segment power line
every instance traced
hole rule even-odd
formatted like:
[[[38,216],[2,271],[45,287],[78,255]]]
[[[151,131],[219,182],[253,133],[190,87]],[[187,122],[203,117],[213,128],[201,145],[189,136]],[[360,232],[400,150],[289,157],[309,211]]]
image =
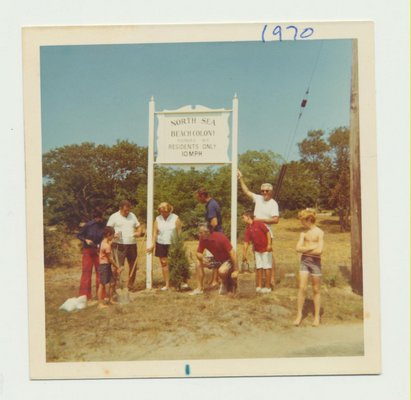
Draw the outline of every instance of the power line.
[[[323,41],[321,41],[319,49],[309,80],[306,92],[304,97],[300,105],[300,109],[299,114],[296,121],[295,127],[290,139],[288,149],[286,153],[285,162],[288,163],[292,147],[294,144],[295,139],[298,129],[300,121],[306,106],[308,102],[308,96],[309,98],[311,84],[317,68],[319,59],[322,51]]]
[[[292,148],[294,144],[296,135],[303,113],[308,102],[308,98],[310,93],[310,89],[313,78],[317,68],[319,59],[322,51],[323,41],[321,41],[318,53],[312,71],[304,97],[300,105],[300,109],[293,132],[290,138],[289,143],[288,149],[286,155],[284,164],[281,167],[277,180],[274,196],[276,198],[278,198],[285,175],[287,168],[287,166]]]

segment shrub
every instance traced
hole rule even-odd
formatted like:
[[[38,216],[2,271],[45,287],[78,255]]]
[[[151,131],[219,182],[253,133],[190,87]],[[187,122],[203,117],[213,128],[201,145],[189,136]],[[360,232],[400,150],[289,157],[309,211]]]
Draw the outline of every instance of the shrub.
[[[184,243],[184,238],[182,234],[178,235],[174,235],[171,242],[168,255],[169,260],[170,280],[171,285],[179,289],[181,288],[181,284],[185,282],[189,279],[190,275],[190,267]]]
[[[49,227],[45,226],[44,229],[44,267],[53,267],[67,264],[69,259],[70,250],[69,245],[67,239],[67,235],[60,226],[54,227]]]
[[[298,218],[298,210],[285,210],[281,212],[280,213],[280,217],[286,219],[294,218]]]

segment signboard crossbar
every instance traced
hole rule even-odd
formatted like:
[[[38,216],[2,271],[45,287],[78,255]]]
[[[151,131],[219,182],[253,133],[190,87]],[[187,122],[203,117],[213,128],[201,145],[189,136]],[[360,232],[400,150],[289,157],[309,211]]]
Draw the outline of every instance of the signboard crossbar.
[[[194,113],[205,114],[210,113],[208,114],[225,113],[230,113],[234,110],[230,109],[223,109],[203,110],[199,110],[193,109],[191,112]],[[157,115],[165,115],[170,114],[174,115],[185,114],[189,113],[190,111],[175,111],[169,110],[171,111],[155,111],[154,114]]]

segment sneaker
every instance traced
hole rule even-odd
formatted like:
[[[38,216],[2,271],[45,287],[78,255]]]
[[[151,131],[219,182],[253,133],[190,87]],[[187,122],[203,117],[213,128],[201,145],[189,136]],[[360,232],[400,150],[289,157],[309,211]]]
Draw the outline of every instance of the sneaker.
[[[186,283],[182,283],[184,284],[181,284],[180,288],[181,286],[181,289],[188,289],[189,287],[190,286]]]
[[[196,289],[194,290],[189,294],[194,296],[196,295],[199,295],[204,293],[203,290],[200,289]]]
[[[162,291],[168,291],[169,289],[169,288],[165,286],[160,289]]]
[[[262,289],[261,287],[256,287],[256,291],[257,293],[261,293]]]
[[[265,293],[264,294],[272,292],[272,289],[270,288],[262,288],[261,291],[261,293]]]
[[[223,295],[227,293],[227,289],[225,285],[223,284],[220,285],[219,294],[222,295]]]

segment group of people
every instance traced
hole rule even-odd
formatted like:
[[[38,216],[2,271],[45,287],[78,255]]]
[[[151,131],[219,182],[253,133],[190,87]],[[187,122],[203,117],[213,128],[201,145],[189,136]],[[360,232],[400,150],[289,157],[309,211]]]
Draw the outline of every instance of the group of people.
[[[127,258],[129,269],[127,288],[133,292],[136,275],[137,255],[136,237],[141,236],[141,226],[136,216],[130,210],[132,205],[126,199],[120,203],[119,211],[111,215],[105,227],[101,212],[96,212],[93,220],[87,223],[79,232],[78,237],[83,243],[83,251],[82,274],[80,284],[80,295],[85,295],[92,303],[91,280],[93,266],[97,268],[96,281],[99,307],[106,307],[107,303],[116,304],[113,296],[115,289],[115,281],[124,269],[124,263]],[[212,270],[210,285],[219,288],[219,293],[224,294],[233,289],[238,271],[237,255],[230,242],[223,232],[221,208],[217,201],[213,199],[206,189],[199,189],[196,193],[197,200],[205,205],[204,223],[200,224],[198,229],[199,239],[196,255],[197,288],[192,291],[190,295],[201,295],[204,291],[205,267]],[[256,270],[256,291],[263,294],[271,292],[274,285],[276,263],[273,250],[273,226],[279,222],[279,210],[277,202],[272,198],[274,188],[268,183],[261,184],[260,194],[253,193],[248,188],[240,170],[237,175],[242,191],[254,202],[254,211],[244,211],[242,217],[245,227],[242,261],[247,262],[248,247],[252,244],[254,251]],[[302,224],[308,231],[301,233],[295,250],[301,254],[300,280],[297,303],[297,315],[294,323],[297,327],[302,321],[302,313],[309,277],[312,277],[314,312],[314,326],[320,325],[320,298],[321,256],[323,248],[323,231],[315,225],[315,213],[310,210],[303,210],[298,214]],[[178,216],[173,213],[173,208],[168,202],[162,202],[158,207],[158,216],[154,220],[152,242],[147,244],[146,252],[159,258],[165,285],[160,289],[167,292],[170,288],[168,253],[173,235],[181,232],[182,224]]]
[[[91,282],[93,267],[96,269],[96,284],[99,307],[106,307],[105,300],[107,297],[110,304],[116,304],[113,297],[115,290],[115,282],[120,275],[124,268],[126,258],[129,266],[128,288],[133,291],[136,274],[137,258],[137,253],[136,238],[141,235],[141,226],[137,218],[131,211],[131,203],[127,200],[121,200],[118,211],[110,216],[105,225],[101,211],[95,211],[93,219],[84,225],[76,237],[81,240],[83,245],[82,254],[82,272],[80,280],[80,285],[79,296],[86,295],[90,305],[94,302],[92,298]]]

